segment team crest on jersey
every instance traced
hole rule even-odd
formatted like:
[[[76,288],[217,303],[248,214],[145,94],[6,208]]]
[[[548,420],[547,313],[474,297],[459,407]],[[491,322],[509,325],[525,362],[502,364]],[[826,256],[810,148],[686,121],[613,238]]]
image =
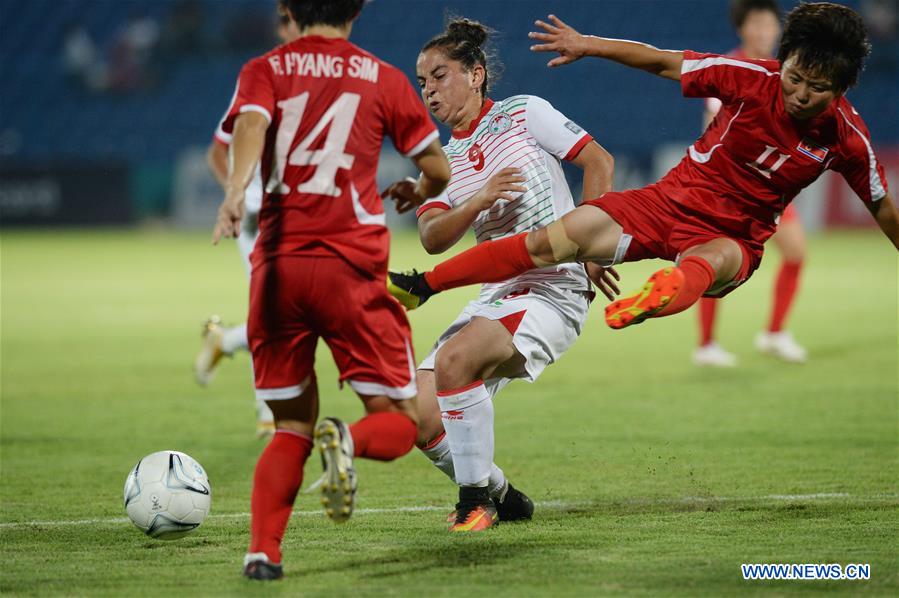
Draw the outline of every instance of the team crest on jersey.
[[[818,145],[804,137],[799,143],[796,149],[801,153],[819,162],[824,162],[829,151],[828,148]]]
[[[469,161],[474,163],[473,169],[480,172],[484,167],[484,156],[482,151],[479,145],[475,142],[468,151],[468,157]]]
[[[504,112],[500,112],[491,118],[488,125],[488,131],[495,136],[506,132],[512,128],[512,120],[510,116]]]

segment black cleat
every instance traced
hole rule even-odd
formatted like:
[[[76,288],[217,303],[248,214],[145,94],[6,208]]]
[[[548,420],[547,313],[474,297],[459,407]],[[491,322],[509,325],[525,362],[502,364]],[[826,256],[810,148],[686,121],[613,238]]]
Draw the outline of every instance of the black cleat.
[[[436,293],[428,284],[423,273],[419,273],[414,269],[410,272],[405,272],[401,273],[392,271],[388,272],[387,288],[390,294],[400,302],[409,311],[413,310],[425,303],[430,297]]]
[[[499,520],[503,522],[507,522],[527,520],[531,520],[534,510],[534,504],[527,496],[507,482],[505,490],[497,496],[493,496],[493,501],[496,506]]]
[[[283,566],[272,564],[263,553],[255,553],[246,555],[244,562],[243,575],[250,579],[263,581],[272,580],[277,580],[283,578]]]

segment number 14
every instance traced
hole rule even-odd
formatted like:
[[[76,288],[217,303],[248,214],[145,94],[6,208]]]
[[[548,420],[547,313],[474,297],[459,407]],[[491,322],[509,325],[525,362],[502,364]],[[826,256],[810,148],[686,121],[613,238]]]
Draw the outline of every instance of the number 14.
[[[296,192],[336,197],[341,195],[341,190],[336,184],[335,178],[338,168],[350,169],[354,162],[354,156],[344,152],[360,101],[360,95],[352,93],[343,93],[328,109],[314,127],[288,156],[289,151],[298,130],[309,99],[309,91],[279,102],[277,106],[282,110],[281,122],[276,135],[274,168],[266,186],[266,192],[284,195],[290,192],[290,188],[283,182],[286,165],[301,166],[317,166],[313,176],[297,187]],[[330,122],[330,126],[323,148],[316,150],[308,149]]]

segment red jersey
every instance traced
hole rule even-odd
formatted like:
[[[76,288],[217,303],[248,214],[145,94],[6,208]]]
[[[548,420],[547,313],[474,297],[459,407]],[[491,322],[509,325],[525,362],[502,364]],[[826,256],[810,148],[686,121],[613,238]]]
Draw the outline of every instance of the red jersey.
[[[221,128],[226,135],[232,133],[235,118],[242,112],[257,111],[270,121],[261,162],[261,172],[265,187],[259,222],[260,235],[251,257],[254,267],[278,255],[338,256],[362,271],[378,276],[386,275],[389,241],[382,201],[376,187],[376,171],[384,136],[389,136],[400,153],[414,157],[437,137],[437,130],[404,73],[344,39],[309,36],[281,46],[247,63],[240,73],[235,94]]]
[[[778,216],[796,195],[828,169],[838,171],[865,203],[876,202],[887,194],[887,184],[883,169],[875,158],[866,124],[844,96],[834,101],[823,114],[807,121],[795,121],[784,111],[778,62],[774,60],[751,60],[685,51],[681,77],[683,94],[687,97],[718,97],[724,106],[699,140],[689,147],[687,156],[657,183],[666,197],[679,204],[685,212],[699,215],[725,233],[759,248],[775,230]]]

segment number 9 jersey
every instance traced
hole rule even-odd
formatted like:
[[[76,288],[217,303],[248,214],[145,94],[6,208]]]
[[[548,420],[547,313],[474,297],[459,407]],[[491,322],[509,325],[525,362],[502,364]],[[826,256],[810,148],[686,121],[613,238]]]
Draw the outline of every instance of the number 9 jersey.
[[[389,241],[382,201],[376,187],[376,172],[384,136],[389,136],[400,153],[410,158],[421,152],[438,136],[435,126],[404,73],[346,40],[307,35],[248,62],[241,71],[232,101],[220,127],[227,135],[233,132],[234,119],[243,112],[256,111],[270,122],[261,162],[264,193],[259,219],[260,236],[251,257],[254,268],[275,256],[340,257],[362,271],[379,278],[386,275]]]

